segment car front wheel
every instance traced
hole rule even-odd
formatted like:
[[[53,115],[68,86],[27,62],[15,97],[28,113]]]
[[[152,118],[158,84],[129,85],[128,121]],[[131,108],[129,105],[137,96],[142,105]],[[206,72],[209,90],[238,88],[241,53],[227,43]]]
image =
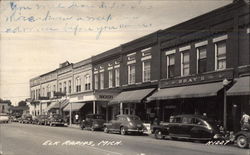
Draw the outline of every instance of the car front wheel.
[[[243,135],[241,135],[237,137],[237,141],[236,141],[238,146],[241,148],[247,148],[248,146],[247,137]]]
[[[163,139],[162,131],[158,130],[156,130],[155,133],[155,138],[158,139]]]
[[[125,128],[123,127],[121,127],[120,131],[121,135],[126,135],[127,134]]]

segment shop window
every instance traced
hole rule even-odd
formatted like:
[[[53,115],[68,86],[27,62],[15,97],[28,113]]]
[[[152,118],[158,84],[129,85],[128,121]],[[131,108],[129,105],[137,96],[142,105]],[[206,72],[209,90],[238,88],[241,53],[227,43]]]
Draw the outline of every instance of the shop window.
[[[128,65],[128,84],[135,84],[135,65],[131,64],[132,65]]]
[[[59,92],[62,92],[62,83],[59,83]]]
[[[85,76],[85,90],[90,90],[91,83],[90,82],[90,75],[88,74],[86,75]]]
[[[121,69],[117,68],[115,70],[115,85],[116,87],[120,86],[120,70]]]
[[[206,46],[202,46],[202,47],[197,48],[197,72],[198,74],[203,73],[207,71],[207,51]]]
[[[149,61],[144,61],[143,63],[142,61],[143,71],[143,82],[145,82],[150,81],[151,69],[151,62]]]
[[[216,60],[215,61],[216,65],[215,63],[216,70],[221,70],[226,69],[226,42],[225,40],[223,41],[217,42],[215,45],[215,49],[216,55],[215,53],[216,58],[215,58]]]
[[[104,72],[101,72],[100,75],[100,89],[104,89]]]
[[[100,87],[98,87],[99,81],[98,74],[95,74],[94,77],[95,86],[95,90],[96,90]]]
[[[182,70],[181,74],[182,76],[186,76],[190,74],[190,56],[189,51],[183,51],[182,53],[182,57],[181,62]]]
[[[173,119],[173,123],[181,123],[181,117],[176,117]]]
[[[109,75],[109,88],[112,88],[113,86],[113,70],[110,70],[108,71]]]
[[[175,54],[169,54],[171,55],[167,55],[167,78],[171,78],[174,77],[175,63]]]

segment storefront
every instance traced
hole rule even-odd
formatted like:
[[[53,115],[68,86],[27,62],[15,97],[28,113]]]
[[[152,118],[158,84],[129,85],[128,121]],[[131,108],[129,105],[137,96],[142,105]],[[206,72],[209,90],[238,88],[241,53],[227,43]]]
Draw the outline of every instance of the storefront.
[[[133,90],[127,91],[123,91],[112,100],[110,101],[108,105],[109,105],[111,111],[110,114],[109,119],[113,119],[116,115],[121,114],[136,115],[143,119],[145,118],[145,99],[149,96],[154,92],[155,88],[146,88],[148,89]]]
[[[229,82],[227,87],[231,85],[230,81],[232,81],[233,77],[233,70],[226,70],[224,71],[207,73],[202,75],[196,76],[181,77],[174,79],[167,79],[160,81],[159,88],[153,95],[148,98],[147,110],[151,116],[153,116],[152,113],[162,121],[169,121],[170,116],[180,114],[194,114],[205,115],[221,123],[223,122],[223,115],[224,91],[225,86],[222,81],[226,78]],[[148,117],[149,120],[152,121],[153,117]]]
[[[66,107],[65,111],[64,109],[66,115],[70,116],[70,105],[74,107],[76,107],[79,109],[72,109],[72,119],[77,113],[79,116],[79,120],[85,119],[86,115],[89,114],[101,114],[105,116],[109,116],[108,115],[106,110],[108,102],[114,98],[118,93],[117,91],[109,91],[105,90],[107,91],[89,92],[87,92],[75,95],[70,96],[70,104]]]
[[[234,79],[235,83],[227,92],[228,99],[229,101],[228,103],[229,107],[228,111],[229,117],[228,124],[232,130],[236,131],[240,130],[240,120],[243,113],[244,112],[250,115],[250,76],[243,76],[245,77],[241,77]]]

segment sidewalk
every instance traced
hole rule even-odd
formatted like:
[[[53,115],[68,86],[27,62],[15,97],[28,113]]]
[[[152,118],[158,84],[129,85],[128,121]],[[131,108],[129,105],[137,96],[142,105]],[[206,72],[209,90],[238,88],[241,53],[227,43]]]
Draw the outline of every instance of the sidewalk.
[[[80,129],[80,128],[79,124],[72,124],[70,125],[66,124],[64,125],[71,128],[75,128]]]

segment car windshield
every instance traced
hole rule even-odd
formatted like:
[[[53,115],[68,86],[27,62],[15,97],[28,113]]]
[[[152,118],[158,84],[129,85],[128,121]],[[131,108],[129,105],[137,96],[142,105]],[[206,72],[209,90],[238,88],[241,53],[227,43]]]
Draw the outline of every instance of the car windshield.
[[[140,120],[140,118],[136,116],[129,116],[128,119],[128,121],[135,120]]]
[[[61,118],[62,116],[58,114],[53,115],[54,118]]]

